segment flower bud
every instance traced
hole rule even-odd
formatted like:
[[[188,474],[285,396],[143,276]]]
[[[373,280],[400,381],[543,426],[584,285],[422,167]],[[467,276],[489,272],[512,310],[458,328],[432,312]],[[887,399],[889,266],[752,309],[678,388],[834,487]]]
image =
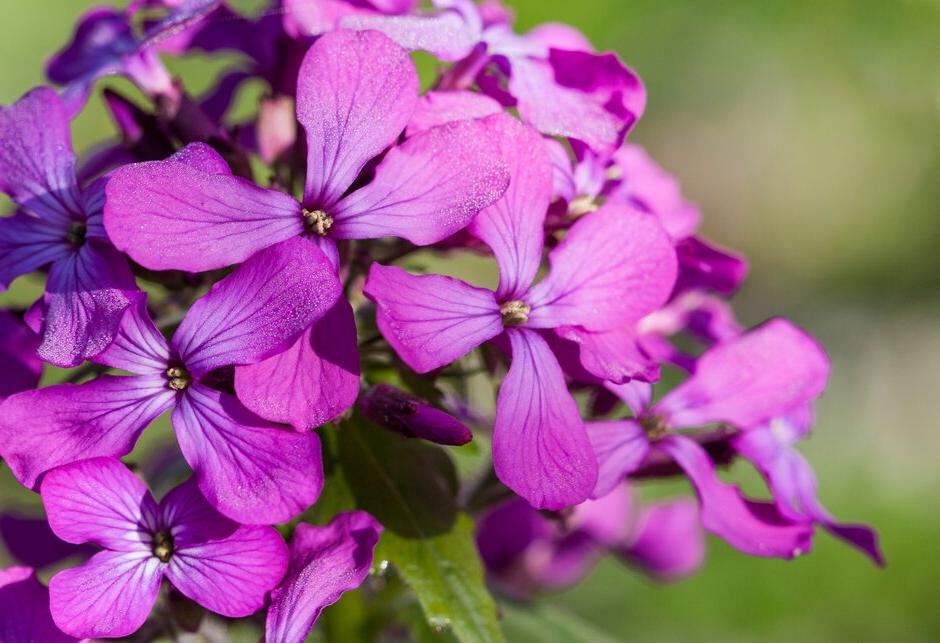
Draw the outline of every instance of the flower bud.
[[[419,438],[445,445],[464,445],[472,439],[472,433],[467,427],[450,415],[434,407],[425,401],[387,384],[379,384],[371,388],[359,398],[358,407],[362,413],[376,424],[410,438]]]

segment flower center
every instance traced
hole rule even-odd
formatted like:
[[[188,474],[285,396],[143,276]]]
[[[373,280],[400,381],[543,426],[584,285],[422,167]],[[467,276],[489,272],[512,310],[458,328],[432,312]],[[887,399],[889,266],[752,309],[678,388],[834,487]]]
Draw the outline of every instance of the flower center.
[[[86,237],[87,227],[84,223],[78,222],[73,222],[66,236],[66,240],[71,244],[75,246],[80,246],[84,244]]]
[[[649,440],[654,441],[660,440],[667,435],[669,427],[665,419],[659,415],[653,415],[639,419],[639,424],[645,431]]]
[[[168,380],[168,386],[172,389],[178,391],[185,390],[193,381],[192,377],[188,370],[181,366],[174,366],[167,369],[165,373]]]
[[[302,213],[304,221],[304,227],[307,232],[312,234],[316,234],[320,236],[326,236],[328,231],[333,224],[333,219],[324,211],[319,209],[311,211],[303,208]]]
[[[571,201],[569,205],[569,213],[573,216],[578,217],[595,211],[600,207],[594,197],[585,195],[583,195]]]
[[[165,563],[169,561],[174,551],[174,542],[170,533],[166,531],[159,531],[154,536],[152,542],[152,553],[161,561]]]
[[[519,300],[514,300],[503,303],[500,307],[500,311],[502,322],[505,326],[519,326],[526,323],[531,310],[530,306]]]

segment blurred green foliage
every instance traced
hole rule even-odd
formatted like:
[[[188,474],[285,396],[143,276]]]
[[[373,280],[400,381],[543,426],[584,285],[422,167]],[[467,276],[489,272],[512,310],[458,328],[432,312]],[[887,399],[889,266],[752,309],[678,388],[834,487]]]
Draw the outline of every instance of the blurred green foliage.
[[[877,571],[862,557],[821,533],[813,553],[791,563],[748,558],[713,540],[706,568],[690,582],[658,587],[616,563],[606,562],[580,587],[543,599],[535,612],[521,605],[503,610],[510,642],[571,641],[934,641],[940,639],[940,612],[936,610],[940,563],[933,553],[940,539],[940,472],[934,463],[940,444],[934,403],[940,359],[940,46],[940,4],[935,0],[580,0],[512,0],[522,29],[550,20],[570,22],[587,33],[600,49],[616,49],[643,77],[650,93],[647,112],[632,137],[682,179],[688,197],[703,205],[707,235],[750,256],[753,273],[740,298],[741,319],[753,324],[772,314],[787,314],[822,338],[835,360],[832,387],[820,407],[818,431],[804,449],[818,469],[824,502],[840,517],[875,523],[881,530],[889,568]],[[0,102],[8,103],[42,80],[42,61],[68,38],[74,19],[93,2],[86,0],[5,0],[0,6]],[[83,150],[113,130],[95,98],[75,124],[76,148]],[[196,92],[210,85],[220,62],[183,61],[172,64]],[[0,505],[36,505],[36,497],[17,489],[6,470],[0,472]],[[39,289],[37,280],[26,279],[0,298],[0,304],[26,305]],[[751,472],[734,470],[731,475],[759,488]],[[253,86],[241,98],[247,110],[260,89]],[[150,444],[167,436],[164,422]],[[678,482],[667,491],[687,493]]]

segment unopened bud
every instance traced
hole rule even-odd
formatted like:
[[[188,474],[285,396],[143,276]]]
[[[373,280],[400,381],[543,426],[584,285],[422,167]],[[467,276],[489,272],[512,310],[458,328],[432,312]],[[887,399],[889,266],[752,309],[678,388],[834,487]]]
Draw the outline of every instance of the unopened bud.
[[[371,388],[359,398],[358,406],[361,412],[376,424],[410,438],[418,438],[445,445],[464,445],[472,439],[472,433],[466,426],[450,415],[436,408],[425,401],[387,384],[380,384]]]

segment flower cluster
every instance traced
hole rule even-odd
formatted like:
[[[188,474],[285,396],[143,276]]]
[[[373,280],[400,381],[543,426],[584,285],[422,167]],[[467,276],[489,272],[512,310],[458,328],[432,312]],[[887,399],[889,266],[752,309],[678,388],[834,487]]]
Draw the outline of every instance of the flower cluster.
[[[382,453],[341,448],[344,433],[441,445],[479,444],[474,458],[452,447],[447,502],[478,518],[474,543],[494,589],[517,598],[575,582],[598,558],[611,553],[658,579],[678,579],[697,570],[704,557],[704,529],[751,555],[791,558],[808,551],[818,526],[883,562],[873,530],[836,521],[819,503],[812,468],[793,446],[811,430],[814,403],[825,390],[830,360],[811,336],[783,318],[742,329],[726,304],[748,272],[745,260],[699,237],[699,210],[684,199],[675,180],[626,137],[645,110],[645,86],[613,53],[599,53],[572,27],[552,23],[518,35],[508,8],[491,0],[279,0],[255,16],[244,16],[218,0],[133,0],[127,8],[90,10],[46,69],[53,87],[38,87],[0,111],[0,186],[17,208],[0,222],[0,287],[36,270],[45,273],[45,293],[27,311],[0,310],[0,455],[20,484],[41,494],[51,534],[22,545],[23,532],[38,525],[14,519],[2,535],[28,566],[0,571],[0,639],[52,641],[124,636],[173,619],[173,601],[188,601],[229,620],[266,610],[265,641],[302,642],[324,608],[367,580],[376,548],[392,568],[409,566],[404,547],[382,549],[379,538],[431,539],[442,530],[386,518],[388,506],[423,502],[421,485],[398,484],[394,474],[429,460],[391,463],[386,502],[368,503],[356,485],[354,452],[382,467]],[[107,87],[102,95],[120,134],[80,161],[71,148],[70,121],[85,108],[101,78],[118,74],[133,81],[146,103]],[[196,51],[233,61],[207,96],[193,97],[163,59]],[[716,468],[741,457],[767,480],[771,498],[756,501],[717,477]],[[494,289],[437,273],[465,255],[490,257],[499,269]],[[696,496],[641,504],[637,480],[686,475]],[[169,411],[177,447],[135,449],[142,432]],[[267,90],[247,121],[230,116],[242,84],[262,83]],[[86,560],[40,584],[32,568],[78,557]],[[412,51],[428,52],[438,63],[433,77],[418,78]],[[38,386],[44,363],[71,369],[59,383]],[[432,609],[413,573],[402,569],[430,619]],[[139,476],[166,491],[158,503]]]

